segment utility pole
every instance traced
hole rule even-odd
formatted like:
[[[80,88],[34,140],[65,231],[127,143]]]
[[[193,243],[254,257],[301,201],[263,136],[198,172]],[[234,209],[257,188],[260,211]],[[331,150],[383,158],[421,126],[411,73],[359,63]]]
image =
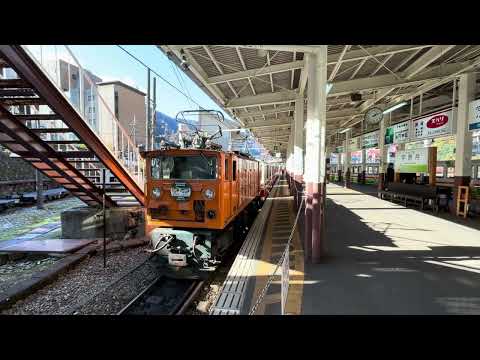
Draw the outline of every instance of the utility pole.
[[[37,204],[37,209],[44,209],[43,192],[43,186],[42,175],[40,171],[36,169],[35,170],[36,184]]]
[[[41,172],[37,169],[35,169],[36,188],[37,202],[37,209],[44,209],[43,188],[43,181]],[[40,122],[38,119],[36,122],[36,128],[40,128]]]
[[[148,76],[147,81],[147,109],[146,128],[145,149],[147,152],[150,148],[150,123],[151,119],[150,94],[150,76],[151,78],[150,72],[150,68],[148,68],[147,71]]]
[[[153,80],[153,110],[152,114],[150,131],[151,137],[151,150],[154,150],[155,138],[154,133],[155,135],[156,121],[156,77],[154,77]]]

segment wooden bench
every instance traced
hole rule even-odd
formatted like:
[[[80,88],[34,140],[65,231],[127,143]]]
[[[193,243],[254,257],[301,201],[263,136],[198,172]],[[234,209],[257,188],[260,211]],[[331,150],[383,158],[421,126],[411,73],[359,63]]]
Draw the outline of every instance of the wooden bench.
[[[421,210],[423,211],[426,201],[433,200],[433,210],[438,212],[438,200],[437,187],[433,186],[412,184],[396,183],[388,183],[388,190],[384,191],[379,191],[380,198],[392,201],[393,202],[401,202],[406,208],[409,203],[413,203],[415,205],[419,205]]]

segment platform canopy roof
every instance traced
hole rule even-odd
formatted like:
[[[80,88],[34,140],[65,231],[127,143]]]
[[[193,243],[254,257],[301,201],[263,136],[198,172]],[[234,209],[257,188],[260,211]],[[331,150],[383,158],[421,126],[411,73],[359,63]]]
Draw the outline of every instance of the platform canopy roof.
[[[452,104],[453,80],[462,72],[477,71],[480,64],[480,46],[474,45],[328,45],[328,60],[327,79],[332,85],[327,98],[327,137],[331,139],[344,129],[351,128],[358,132],[368,130],[362,122],[365,112],[373,105],[384,108],[412,99],[413,107],[422,107],[422,113]],[[317,46],[297,45],[157,45],[165,53],[222,108],[245,127],[250,129],[266,148],[272,150],[275,144],[284,154],[291,131],[295,99],[301,95],[306,100],[308,83],[305,68],[305,55],[316,50]],[[394,113],[393,123],[410,115],[410,106],[406,106]]]

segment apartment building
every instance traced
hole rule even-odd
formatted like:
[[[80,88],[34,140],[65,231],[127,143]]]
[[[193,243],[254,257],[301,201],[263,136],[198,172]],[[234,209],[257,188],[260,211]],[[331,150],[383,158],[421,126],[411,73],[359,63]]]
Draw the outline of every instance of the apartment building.
[[[129,136],[134,139],[137,146],[145,145],[146,139],[146,93],[135,88],[120,81],[110,81],[108,82],[101,82],[97,84],[99,94],[105,101],[108,107],[113,113]],[[112,121],[112,115],[105,106],[100,106],[99,116],[101,120],[99,126],[99,131],[107,142],[113,144],[115,140],[121,141],[118,130],[116,130]]]

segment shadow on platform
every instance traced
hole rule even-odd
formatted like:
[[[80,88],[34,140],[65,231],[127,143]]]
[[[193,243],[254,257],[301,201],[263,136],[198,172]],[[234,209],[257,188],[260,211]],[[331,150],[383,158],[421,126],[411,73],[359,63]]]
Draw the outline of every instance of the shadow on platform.
[[[428,232],[432,229],[411,227],[386,220],[372,224],[346,207],[327,199],[327,249],[328,255],[323,263],[316,265],[306,264],[302,310],[304,314],[480,314],[480,231],[477,236],[479,246],[450,246],[434,241],[427,241],[415,238],[414,231]],[[394,208],[370,207],[360,210],[397,210]],[[396,232],[394,236],[385,235],[392,231]],[[463,239],[459,238],[457,243],[461,244]],[[464,243],[472,244],[473,239]]]

